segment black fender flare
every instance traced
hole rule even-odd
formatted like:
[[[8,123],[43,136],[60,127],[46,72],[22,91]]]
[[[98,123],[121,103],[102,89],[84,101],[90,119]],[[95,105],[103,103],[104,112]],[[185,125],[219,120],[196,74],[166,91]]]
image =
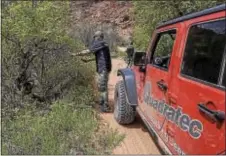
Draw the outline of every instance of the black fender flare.
[[[124,83],[126,92],[126,98],[129,105],[133,106],[137,106],[138,104],[137,91],[136,86],[136,82],[135,75],[133,70],[129,68],[125,68],[123,69],[119,69],[117,72],[117,76],[122,76],[123,78]]]

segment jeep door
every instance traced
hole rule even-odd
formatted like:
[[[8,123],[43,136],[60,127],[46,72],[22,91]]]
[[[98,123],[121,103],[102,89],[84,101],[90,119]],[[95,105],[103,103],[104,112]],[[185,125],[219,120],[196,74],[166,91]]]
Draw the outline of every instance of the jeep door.
[[[141,101],[139,108],[140,110],[147,120],[158,133],[161,138],[166,142],[168,138],[166,136],[164,125],[165,120],[163,104],[167,103],[167,99],[166,95],[169,81],[170,77],[170,72],[169,68],[171,60],[171,55],[175,50],[174,43],[176,36],[176,31],[173,27],[169,27],[166,29],[158,30],[154,33],[154,37],[150,47],[148,51],[151,52],[148,54],[149,60],[147,66],[146,64],[146,69],[143,89],[139,100]]]
[[[174,97],[174,103],[178,106],[177,113],[174,113],[174,121],[168,124],[167,126],[174,131],[173,136],[170,143],[179,154],[183,153],[188,154],[219,154],[225,151],[225,100],[226,72],[225,74],[226,55],[225,48],[226,50],[225,19],[225,13],[221,12],[208,16],[202,17],[184,22],[184,33],[180,50],[177,54],[178,57],[175,58],[175,63],[181,65],[174,70],[179,71],[173,74],[170,85],[172,86],[168,93],[169,97]],[[187,41],[184,45],[183,41]]]

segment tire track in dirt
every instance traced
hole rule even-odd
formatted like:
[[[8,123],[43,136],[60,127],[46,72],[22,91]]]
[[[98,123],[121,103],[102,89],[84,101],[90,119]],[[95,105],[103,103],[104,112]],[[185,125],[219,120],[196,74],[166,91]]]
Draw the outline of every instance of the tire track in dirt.
[[[114,113],[104,113],[100,115],[106,123],[107,122],[111,128],[116,129],[117,129],[119,133],[124,134],[125,134],[125,138],[120,145],[113,150],[113,154],[161,154],[149,133],[147,129],[144,125],[140,117],[136,117],[136,118],[135,122],[127,126],[123,126],[118,124],[115,120],[113,114]],[[121,68],[126,67],[126,65],[124,61],[119,59],[112,59],[112,65],[113,69],[110,75],[109,84],[108,83],[109,91],[109,101],[112,108],[114,107],[114,88],[119,79],[122,79],[119,77],[117,77],[117,69]]]

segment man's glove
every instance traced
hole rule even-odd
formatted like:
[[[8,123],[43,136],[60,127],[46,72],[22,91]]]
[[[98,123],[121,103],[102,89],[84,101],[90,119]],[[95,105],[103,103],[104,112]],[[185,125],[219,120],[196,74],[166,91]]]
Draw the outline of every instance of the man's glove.
[[[81,60],[86,63],[92,61],[96,60],[94,59],[86,59],[82,58]]]
[[[90,53],[90,50],[88,49],[86,50],[84,50],[78,53],[69,53],[73,56],[82,56]]]

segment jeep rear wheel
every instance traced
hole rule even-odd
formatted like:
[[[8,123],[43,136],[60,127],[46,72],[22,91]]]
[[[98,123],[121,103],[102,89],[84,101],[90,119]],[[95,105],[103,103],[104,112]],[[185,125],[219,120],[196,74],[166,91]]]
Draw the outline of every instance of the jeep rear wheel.
[[[134,108],[128,104],[126,98],[126,94],[125,87],[123,81],[119,81],[116,85],[115,89],[114,102],[115,100],[114,111],[114,117],[116,121],[120,124],[129,124],[133,122],[135,118],[136,112]]]

